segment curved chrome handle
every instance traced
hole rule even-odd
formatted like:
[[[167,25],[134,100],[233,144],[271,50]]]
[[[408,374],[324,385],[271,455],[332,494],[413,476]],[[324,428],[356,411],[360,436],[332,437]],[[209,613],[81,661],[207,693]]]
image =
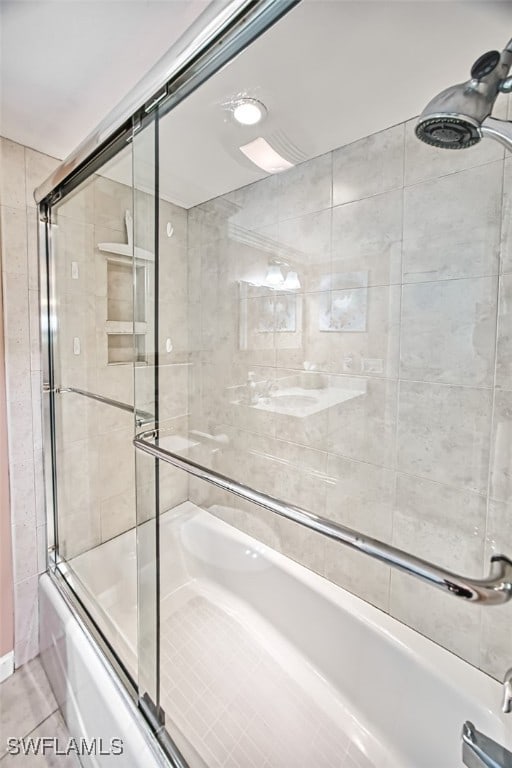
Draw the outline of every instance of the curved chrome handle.
[[[512,711],[512,669],[509,669],[505,674],[503,682],[503,692],[502,709],[503,713],[507,714]]]
[[[507,602],[512,596],[512,562],[503,555],[492,556],[490,575],[484,579],[472,579],[460,576],[379,540],[368,537],[354,530],[258,491],[186,458],[166,450],[151,442],[159,437],[158,430],[149,430],[136,436],[133,443],[136,448],[156,458],[172,465],[194,476],[292,521],[359,551],[396,569],[402,571],[446,592],[469,602],[493,605]]]
[[[469,768],[512,768],[512,753],[504,747],[476,729],[470,721],[466,721],[463,725],[462,734],[462,760],[465,766]]]

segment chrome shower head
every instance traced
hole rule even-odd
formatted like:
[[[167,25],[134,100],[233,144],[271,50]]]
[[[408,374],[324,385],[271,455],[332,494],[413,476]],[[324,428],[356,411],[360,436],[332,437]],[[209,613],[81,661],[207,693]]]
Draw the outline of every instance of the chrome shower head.
[[[464,149],[477,143],[486,135],[499,141],[512,150],[512,124],[506,121],[496,120],[490,116],[499,92],[512,92],[512,79],[508,75],[512,62],[512,39],[502,52],[491,51],[478,58],[471,70],[471,80],[452,86],[435,96],[420,115],[415,131],[419,140],[436,147],[450,149]]]

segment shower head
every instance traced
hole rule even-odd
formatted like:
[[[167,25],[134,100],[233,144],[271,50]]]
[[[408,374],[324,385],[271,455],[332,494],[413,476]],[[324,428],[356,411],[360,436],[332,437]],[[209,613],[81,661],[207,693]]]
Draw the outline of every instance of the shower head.
[[[452,86],[441,92],[432,99],[421,114],[415,129],[416,135],[421,141],[436,147],[450,149],[463,149],[478,143],[485,135],[499,141],[512,151],[512,123],[490,117],[498,94],[512,92],[512,77],[507,77],[512,63],[512,39],[503,51],[491,51],[480,56],[471,69],[471,79],[466,82]]]

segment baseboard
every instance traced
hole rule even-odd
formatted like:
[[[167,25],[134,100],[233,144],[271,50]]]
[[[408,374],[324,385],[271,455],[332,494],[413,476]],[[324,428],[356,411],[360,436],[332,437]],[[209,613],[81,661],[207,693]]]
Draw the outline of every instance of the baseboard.
[[[14,670],[14,650],[0,657],[0,683],[6,679],[13,674]]]

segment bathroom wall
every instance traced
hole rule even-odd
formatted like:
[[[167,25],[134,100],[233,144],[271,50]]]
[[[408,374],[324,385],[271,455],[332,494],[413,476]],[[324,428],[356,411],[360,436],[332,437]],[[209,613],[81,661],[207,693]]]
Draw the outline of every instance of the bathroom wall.
[[[432,149],[415,140],[411,120],[189,210],[190,428],[226,437],[203,458],[220,470],[264,491],[355,528],[460,573],[477,577],[487,573],[492,553],[512,554],[512,325],[512,161],[497,144],[487,141],[472,149],[453,152]],[[370,559],[194,481],[190,485],[191,499],[384,610],[499,679],[512,662],[512,605],[484,609],[464,604]],[[281,273],[297,272],[300,290],[271,289],[265,284],[272,258],[284,262]]]
[[[2,275],[0,270],[0,682],[13,672],[14,622],[14,604],[12,562],[10,505],[8,461],[7,426],[5,375],[5,359],[3,321]]]
[[[3,295],[9,473],[14,573],[15,622],[14,634],[16,667],[38,653],[37,577],[46,567],[46,528],[45,524],[41,426],[41,368],[38,297],[37,213],[32,191],[54,170],[58,161],[3,138],[0,142],[0,235]],[[56,256],[57,357],[62,387],[75,387],[133,404],[133,365],[108,365],[107,323],[121,308],[119,290],[114,272],[108,277],[106,256],[97,249],[98,242],[126,242],[125,210],[133,211],[133,188],[98,175],[81,187],[56,210],[52,232]],[[58,520],[61,554],[69,558],[135,525],[133,415],[70,393],[62,393],[57,411],[59,492],[60,507]],[[187,273],[186,255],[187,212],[163,200],[159,203],[162,223],[160,277],[169,299],[161,302],[160,323],[164,335],[160,352],[161,376],[169,393],[160,404],[161,418],[177,425],[182,432],[187,430],[188,355],[185,317]],[[170,468],[163,468],[160,477],[160,505],[166,509],[187,499],[188,481]],[[154,237],[150,242],[153,202],[149,195],[137,191],[135,233],[137,245],[154,249]],[[154,409],[154,361],[149,354],[137,369],[137,406],[142,409]],[[142,483],[139,510],[152,510],[152,485],[148,477],[147,488]],[[149,342],[146,349],[151,350],[155,308],[149,296],[147,305]],[[172,221],[172,238],[165,233],[167,222]],[[80,354],[75,354],[74,339],[79,339]],[[2,568],[9,563],[2,549]],[[2,620],[2,629],[8,634],[8,623]],[[132,294],[127,299],[131,313]]]
[[[0,138],[0,193],[1,257],[2,275],[8,448],[15,616],[14,637],[15,665],[19,666],[38,653],[37,577],[45,568],[46,531],[45,526],[40,407],[41,373],[39,336],[37,246],[37,216],[32,194],[34,188],[51,173],[56,164],[55,160],[13,142]]]

